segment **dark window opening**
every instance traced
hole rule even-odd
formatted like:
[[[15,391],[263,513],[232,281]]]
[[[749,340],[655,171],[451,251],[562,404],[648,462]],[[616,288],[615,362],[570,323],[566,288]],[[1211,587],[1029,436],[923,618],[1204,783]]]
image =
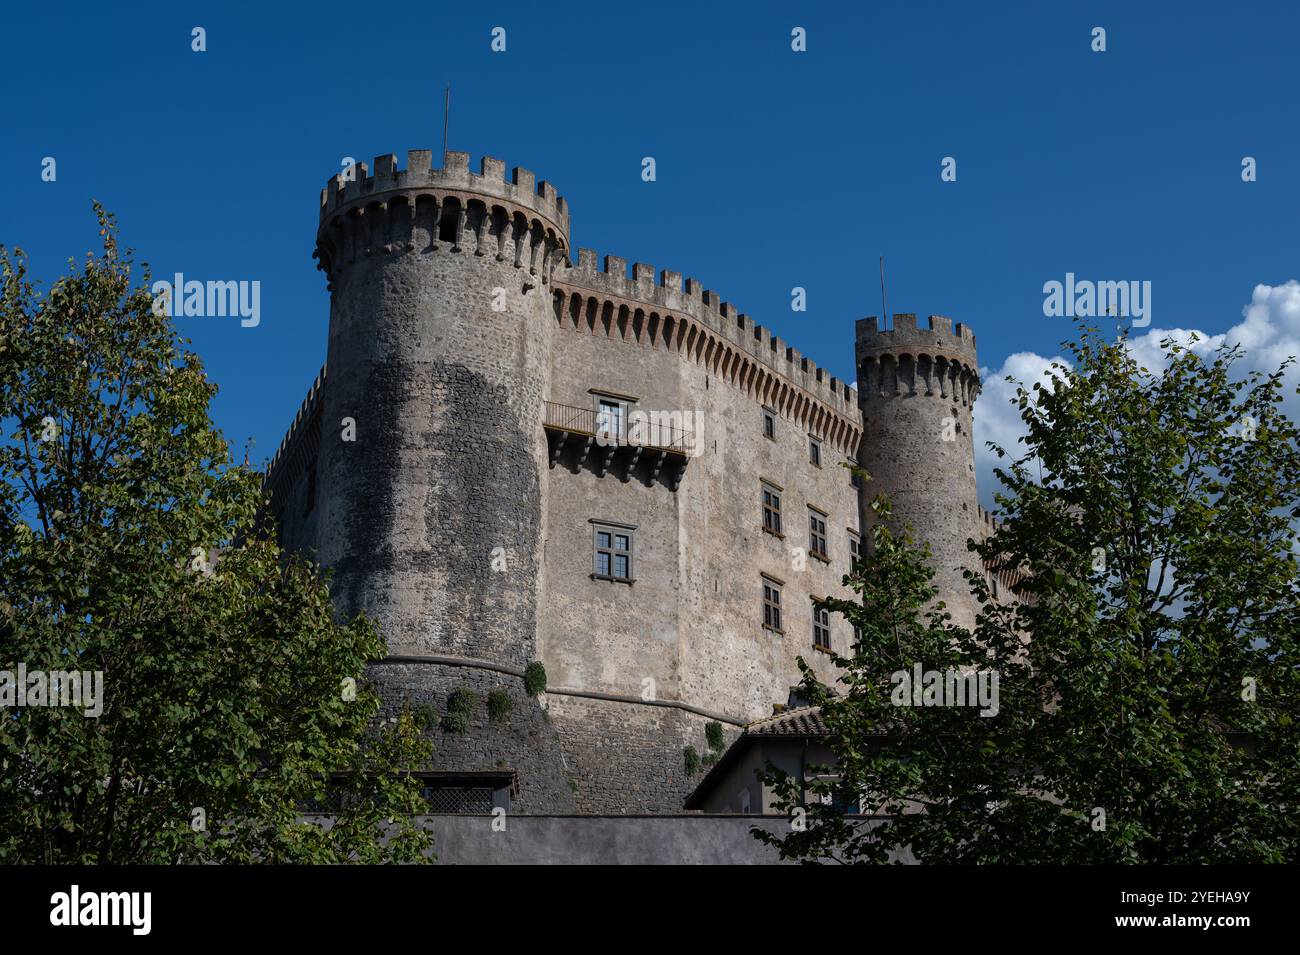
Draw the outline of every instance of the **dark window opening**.
[[[768,532],[780,536],[782,532],[781,511],[781,497],[779,491],[765,485],[762,490],[763,522],[763,529]]]
[[[813,639],[814,647],[830,651],[831,646],[830,635],[829,612],[826,608],[818,608],[814,599],[813,616]]]
[[[781,588],[776,582],[764,579],[763,584],[763,626],[778,632],[782,632],[781,615]]]
[[[633,530],[624,527],[598,524],[594,526],[593,576],[600,579],[624,582],[632,582],[633,538]]]
[[[439,227],[439,242],[455,243],[456,233],[460,209],[456,203],[444,202],[441,208],[441,217]]]
[[[809,515],[810,527],[810,550],[814,555],[824,558],[828,558],[828,550],[825,519],[824,515],[810,509]]]

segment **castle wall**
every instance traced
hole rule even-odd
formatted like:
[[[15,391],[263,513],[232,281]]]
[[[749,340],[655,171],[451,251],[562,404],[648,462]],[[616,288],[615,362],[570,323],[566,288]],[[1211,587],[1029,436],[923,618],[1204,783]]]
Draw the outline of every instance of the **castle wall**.
[[[319,510],[311,492],[311,479],[308,470],[315,462],[313,457],[306,463],[303,469],[279,499],[281,505],[277,516],[280,544],[285,550],[298,552],[309,558],[317,548]]]
[[[334,296],[330,337],[330,382],[326,394],[319,480],[322,486],[321,557],[337,574],[336,602],[344,613],[365,611],[380,623],[393,653],[451,653],[524,665],[532,658],[544,451],[539,413],[549,367],[548,324],[541,294],[524,295],[512,270],[488,258],[441,250],[364,260]],[[357,441],[340,441],[339,423],[348,416],[357,422]],[[491,308],[494,287],[505,290],[509,309],[498,313]],[[493,570],[490,554],[503,547],[506,570]]]
[[[862,460],[872,479],[865,488],[864,501],[883,493],[892,501],[894,530],[909,524],[917,541],[928,544],[935,573],[933,582],[957,625],[973,627],[977,610],[961,572],[964,567],[980,567],[979,557],[967,550],[967,539],[982,537],[988,530],[977,501],[972,418],[973,407],[979,388],[974,338],[969,328],[941,316],[931,316],[925,327],[919,327],[915,315],[895,314],[893,329],[880,330],[874,317],[857,322],[856,349],[864,428]],[[864,514],[864,523],[871,524],[870,515]]]
[[[270,463],[267,476],[267,486],[272,498],[272,514],[282,549],[315,558],[319,537],[319,487],[317,479],[320,436],[320,416],[325,370],[321,370]]]
[[[754,838],[750,829],[757,827],[784,837],[790,833],[789,821],[780,816],[729,816],[680,814],[647,816],[532,816],[512,818],[505,831],[494,831],[491,816],[427,816],[416,820],[434,836],[434,853],[442,864],[505,865],[685,865],[783,865],[778,851]]]
[[[808,434],[800,424],[778,416],[775,441],[764,437],[762,405],[721,377],[679,355],[632,342],[569,329],[559,331],[554,354],[552,401],[592,407],[592,387],[634,397],[642,410],[690,410],[702,437],[699,457],[691,458],[676,492],[662,480],[648,481],[644,464],[630,479],[616,469],[602,477],[566,455],[550,472],[546,508],[547,535],[543,611],[539,619],[540,646],[554,684],[639,696],[650,678],[659,697],[678,700],[744,721],[771,714],[774,702],[784,704],[797,677],[795,658],[800,655],[830,677],[827,656],[813,650],[811,596],[848,595],[840,580],[849,568],[848,531],[858,525],[857,494],[847,470],[837,465],[846,456],[824,443],[822,468],[809,464]],[[634,585],[592,579],[592,518],[635,525]],[[762,574],[783,580],[783,636],[762,628]],[[781,486],[784,540],[762,531],[762,480]],[[829,564],[807,555],[809,503],[827,512]],[[846,653],[851,635],[842,618],[831,618],[833,647]]]
[[[421,663],[386,663],[373,666],[370,673],[383,701],[382,713],[387,718],[408,704],[418,714],[431,711],[439,715],[445,712],[448,694],[456,689],[475,693],[476,702],[469,712],[466,731],[450,731],[441,723],[427,729],[435,744],[436,768],[475,771],[509,768],[517,774],[518,792],[512,803],[513,810],[531,813],[572,812],[578,808],[574,798],[576,775],[566,760],[561,737],[542,700],[528,697],[518,677],[473,667],[439,667]],[[486,701],[493,692],[504,692],[510,699],[509,713],[493,722]]]
[[[679,812],[686,797],[700,780],[701,774],[687,775],[683,749],[692,744],[701,755],[705,752],[704,726],[708,718],[678,709],[548,692],[545,701],[547,715],[560,737],[566,774],[572,780],[576,810],[585,813]]]
[[[454,155],[443,170],[431,170],[428,153],[413,153],[407,170],[396,170],[393,157],[379,157],[373,177],[360,165],[356,182],[334,181],[323,197],[317,252],[332,284],[327,387],[324,391],[318,479],[320,488],[319,549],[321,563],[334,572],[332,595],[341,617],[366,612],[387,639],[390,656],[411,660],[410,665],[376,667],[372,675],[383,686],[387,712],[409,700],[443,709],[456,689],[472,690],[482,699],[499,687],[519,696],[514,725],[472,721],[466,733],[435,731],[439,765],[471,770],[547,764],[521,787],[521,804],[535,811],[566,811],[574,806],[554,732],[539,732],[540,703],[520,694],[520,680],[487,670],[439,665],[435,657],[470,658],[521,669],[538,655],[535,641],[542,534],[542,482],[547,460],[540,415],[550,369],[549,299],[543,288],[547,256],[562,246],[565,216],[551,189],[534,191],[532,174],[517,170],[514,185],[501,182],[499,163],[471,175],[464,154]],[[344,440],[345,418],[355,422],[355,440]]]
[[[385,634],[391,657],[373,668],[389,714],[405,703],[442,710],[454,690],[505,691],[514,702],[509,719],[493,723],[480,705],[464,734],[435,729],[438,769],[519,771],[521,812],[659,812],[675,810],[698,780],[685,773],[683,747],[706,753],[704,725],[717,718],[729,733],[786,702],[802,656],[826,682],[836,677],[828,655],[814,647],[812,598],[849,595],[850,533],[859,530],[863,503],[843,462],[867,459],[926,537],[946,548],[967,537],[958,509],[970,506],[972,534],[979,525],[972,477],[965,477],[973,385],[963,381],[965,444],[930,454],[923,445],[947,402],[903,402],[872,378],[865,399],[689,278],[611,257],[599,269],[592,251],[568,259],[568,210],[562,198],[523,169],[502,181],[503,163],[487,159],[474,175],[464,154],[449,153],[444,170],[432,169],[428,152],[413,151],[407,171],[380,156],[373,176],[360,164],[356,182],[333,179],[324,194],[317,253],[332,288],[327,382],[318,381],[275,459],[268,479],[286,546],[313,551],[334,574],[333,597],[341,617],[365,611]],[[623,396],[632,410],[689,414],[690,456],[605,451],[548,419],[548,402],[595,412],[597,392]],[[633,527],[633,582],[593,577],[593,520]],[[763,575],[781,582],[782,633],[763,627]],[[783,537],[763,531],[762,483],[781,489]],[[541,699],[523,696],[519,673],[533,659],[545,663],[549,688]],[[859,364],[872,368],[893,345],[859,327]],[[809,553],[809,505],[824,514],[829,559]],[[853,634],[843,618],[830,616],[831,647],[847,654]],[[820,439],[821,467],[810,462],[809,435]],[[775,415],[775,434],[764,436],[764,408]],[[355,441],[343,440],[344,419],[355,421]]]
[[[559,287],[549,400],[594,409],[598,392],[635,399],[630,408],[651,412],[690,412],[699,454],[689,459],[675,491],[670,473],[651,478],[647,450],[631,471],[622,456],[601,476],[598,448],[582,455],[580,442],[570,442],[548,475],[545,511],[546,540],[538,644],[553,687],[679,702],[740,724],[770,714],[799,680],[796,658],[801,656],[828,682],[836,677],[828,656],[813,645],[812,597],[852,595],[841,583],[850,566],[849,533],[859,528],[858,494],[845,467],[853,437],[846,431],[839,447],[830,438],[834,425],[806,420],[807,408],[771,394],[770,405],[735,361],[674,347],[672,334],[655,341],[647,321],[600,321],[599,295],[575,283],[589,277],[568,271]],[[636,805],[659,812],[676,807],[697,781],[683,777],[681,749],[688,744],[705,753],[703,716],[679,709],[675,715],[633,702],[572,703],[550,693],[552,716],[568,738],[582,740],[567,749],[578,777],[578,801],[584,811],[627,811],[628,801],[608,803],[610,778],[644,789],[646,769],[654,765],[653,786]],[[634,584],[592,578],[592,520],[634,525]],[[782,581],[783,635],[763,628],[762,575]],[[781,487],[784,540],[763,531],[762,481]],[[825,512],[829,558],[826,563],[809,554],[808,504]],[[613,753],[641,753],[640,780],[613,771]],[[831,615],[832,648],[847,654],[852,634],[844,619]],[[809,463],[809,432],[821,436],[822,467]],[[777,410],[774,440],[764,436],[764,405]],[[721,332],[715,318],[700,323]],[[580,299],[576,324],[570,302]]]

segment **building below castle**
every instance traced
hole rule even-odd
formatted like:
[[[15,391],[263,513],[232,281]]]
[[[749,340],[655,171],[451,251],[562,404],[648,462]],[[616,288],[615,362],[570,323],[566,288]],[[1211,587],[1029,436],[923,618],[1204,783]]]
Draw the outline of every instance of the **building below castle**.
[[[787,703],[800,656],[830,680],[830,651],[848,653],[853,634],[845,622],[813,609],[819,597],[852,595],[841,582],[869,538],[867,501],[882,491],[933,552],[940,592],[960,624],[975,618],[959,569],[971,561],[965,542],[989,526],[976,498],[971,413],[979,388],[974,335],[945,318],[896,315],[890,329],[866,318],[856,326],[857,392],[689,277],[583,249],[571,255],[569,206],[550,184],[488,157],[471,173],[468,154],[449,152],[441,169],[417,149],[401,170],[391,154],[331,180],[322,194],[315,255],[332,291],[326,363],[269,467],[267,479],[284,546],[311,554],[333,573],[332,593],[340,615],[364,612],[377,622],[390,651],[371,671],[390,709],[409,702],[464,714],[434,730],[441,805],[470,809],[506,799],[516,813],[617,813],[679,812],[702,775],[688,772],[687,748],[707,753],[706,724],[720,722],[727,744]],[[522,675],[534,661],[545,665],[546,690],[530,697]],[[848,464],[871,474],[864,487]]]

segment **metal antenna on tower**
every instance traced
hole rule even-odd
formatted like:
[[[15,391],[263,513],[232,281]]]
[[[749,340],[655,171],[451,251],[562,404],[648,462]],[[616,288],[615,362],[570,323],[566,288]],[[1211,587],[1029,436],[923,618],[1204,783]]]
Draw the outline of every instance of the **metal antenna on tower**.
[[[450,84],[448,83],[445,89],[444,112],[443,147],[443,167],[446,168],[447,142],[448,127],[449,121],[450,97]]]
[[[885,278],[883,262],[883,255],[879,258],[880,266],[880,276],[882,299],[882,313],[881,330],[887,327],[889,318],[887,310],[885,286]]]

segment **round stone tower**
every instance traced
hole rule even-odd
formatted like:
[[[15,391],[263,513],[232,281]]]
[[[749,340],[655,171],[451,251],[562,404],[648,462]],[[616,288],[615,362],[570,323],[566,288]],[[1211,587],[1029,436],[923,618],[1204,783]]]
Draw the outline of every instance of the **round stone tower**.
[[[936,572],[934,583],[958,625],[973,626],[976,610],[960,568],[978,565],[978,557],[966,549],[966,541],[981,534],[974,462],[971,412],[980,388],[974,337],[968,327],[931,315],[925,328],[919,328],[914,314],[895,314],[893,329],[881,330],[874,316],[856,322],[856,356],[859,396],[864,424],[862,463],[873,479],[864,486],[864,528],[873,523],[866,503],[880,493],[892,501],[895,526],[910,525],[917,542],[928,542]]]
[[[430,151],[412,150],[402,171],[393,155],[376,157],[373,173],[361,162],[330,181],[322,193],[315,257],[328,279],[332,299],[318,467],[319,561],[333,572],[332,597],[344,619],[363,611],[378,623],[390,654],[373,672],[391,705],[405,698],[442,712],[452,691],[468,688],[478,698],[467,729],[438,739],[438,766],[463,771],[515,768],[529,789],[519,799],[534,811],[565,810],[573,805],[556,742],[536,701],[523,695],[519,672],[536,657],[536,618],[540,577],[546,442],[540,415],[549,380],[552,328],[549,272],[568,256],[569,217],[566,204],[550,185],[517,167],[507,183],[502,161],[484,158],[478,174],[470,172],[467,153],[448,152],[442,169],[432,168]],[[514,697],[510,720],[487,723],[483,699],[495,689]]]

